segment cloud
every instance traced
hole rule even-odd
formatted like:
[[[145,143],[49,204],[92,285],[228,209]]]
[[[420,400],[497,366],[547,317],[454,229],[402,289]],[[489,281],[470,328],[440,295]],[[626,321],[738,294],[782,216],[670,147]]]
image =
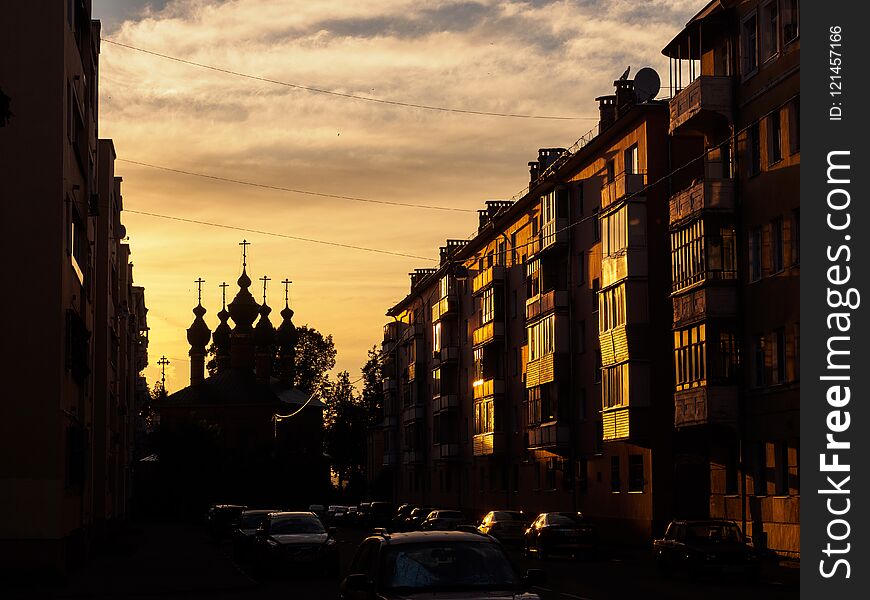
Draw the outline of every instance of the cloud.
[[[510,2],[385,0],[376,2],[265,0],[95,1],[95,17],[106,17],[105,35],[117,41],[185,59],[272,79],[370,97],[485,111],[592,117],[573,121],[515,120],[434,112],[333,97],[193,67],[105,43],[101,50],[101,135],[114,138],[119,157],[277,185],[329,193],[478,209],[486,199],[510,197],[527,183],[527,163],[540,147],[568,146],[596,124],[595,96],[607,93],[627,65],[667,68],[660,50],[703,5],[695,0]],[[358,372],[368,347],[379,341],[385,310],[407,293],[407,271],[432,264],[445,238],[466,237],[476,229],[476,215],[393,208],[263,190],[188,177],[121,163],[125,207],[287,234],[432,256],[430,263],[128,214],[123,217],[132,239],[137,283],[145,285],[147,302],[161,318],[153,323],[151,351],[157,355],[186,356],[184,324],[192,320],[194,278],[204,276],[211,327],[220,302],[218,282],[235,280],[240,266],[237,242],[244,236],[252,241],[251,275],[292,279],[295,318],[336,336],[339,368]],[[168,382],[172,390],[187,384],[182,368]],[[283,297],[277,285],[268,294],[273,305]]]

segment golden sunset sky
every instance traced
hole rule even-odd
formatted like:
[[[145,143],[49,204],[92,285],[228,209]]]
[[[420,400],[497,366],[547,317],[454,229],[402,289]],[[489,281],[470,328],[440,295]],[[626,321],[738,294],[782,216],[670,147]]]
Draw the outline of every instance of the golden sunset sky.
[[[477,116],[393,106],[320,94],[203,69],[103,42],[100,60],[100,137],[113,138],[118,158],[275,186],[396,202],[435,205],[477,211],[485,200],[509,198],[528,183],[527,161],[536,159],[538,147],[567,147],[597,123],[597,95],[607,94],[627,66],[657,68],[667,96],[668,64],[659,51],[703,5],[703,0],[471,2],[292,0],[94,0],[94,17],[103,20],[102,37],[163,54],[260,77],[361,96],[470,110],[581,117],[562,121]],[[196,300],[195,278],[202,277],[206,322],[215,329],[222,281],[230,283],[228,302],[237,289],[243,237],[250,241],[248,265],[255,297],[262,298],[260,276],[271,276],[268,299],[276,326],[284,295],[280,280],[290,277],[294,321],[333,335],[338,352],[337,368],[357,377],[370,347],[381,342],[385,311],[409,291],[408,271],[436,265],[438,248],[448,238],[466,238],[476,230],[477,213],[426,210],[333,199],[239,185],[118,162],[126,212],[121,215],[130,239],[135,283],[146,287],[150,336],[148,383],[159,379],[158,357],[168,356],[167,387],[171,392],[189,384],[186,332]],[[131,212],[140,211],[426,257],[415,259],[156,218]]]

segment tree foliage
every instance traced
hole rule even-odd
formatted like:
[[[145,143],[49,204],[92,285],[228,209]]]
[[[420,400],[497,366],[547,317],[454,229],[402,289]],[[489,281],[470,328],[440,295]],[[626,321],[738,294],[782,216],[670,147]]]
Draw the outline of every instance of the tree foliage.
[[[329,457],[333,469],[344,482],[360,478],[364,472],[365,450],[366,408],[356,393],[347,371],[342,371],[335,382],[328,381],[324,387],[324,397],[325,407],[324,414],[325,450]]]

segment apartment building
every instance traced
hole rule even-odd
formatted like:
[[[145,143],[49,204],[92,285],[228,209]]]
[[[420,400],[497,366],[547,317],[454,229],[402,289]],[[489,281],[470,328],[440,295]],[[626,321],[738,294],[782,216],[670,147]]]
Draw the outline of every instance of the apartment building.
[[[659,531],[672,513],[673,364],[668,354],[672,310],[669,297],[668,186],[653,183],[667,178],[670,153],[687,156],[699,143],[668,138],[668,103],[637,97],[632,79],[615,81],[615,93],[598,98],[601,122],[571,149],[543,148],[530,166],[530,190],[517,201],[489,201],[479,213],[479,230],[471,240],[449,240],[441,250],[440,266],[411,272],[411,293],[390,309],[383,342],[385,407],[378,448],[384,448],[381,465],[393,480],[395,501],[463,509],[471,516],[495,509],[578,510],[596,520],[609,540],[642,541]]]
[[[673,140],[694,138],[704,145],[702,158],[680,166],[693,177],[685,187],[674,187],[669,214],[671,245],[675,379],[676,485],[680,493],[679,507],[685,514],[734,519],[742,524],[757,546],[799,557],[799,280],[800,168],[799,101],[800,49],[798,0],[716,1],[706,5],[662,51],[671,61],[671,83],[676,92],[670,103],[670,134]]]
[[[10,292],[3,295],[5,401],[0,408],[0,563],[8,567],[46,567],[59,570],[85,557],[89,548],[126,510],[131,419],[137,412],[127,393],[138,379],[146,346],[143,337],[147,330],[143,292],[134,290],[121,221],[119,181],[114,177],[111,141],[97,139],[98,95],[99,21],[91,21],[91,0],[72,0],[53,3],[14,3],[7,8],[0,26],[0,69],[4,93],[10,98],[12,117],[0,132],[0,185],[4,263]]]

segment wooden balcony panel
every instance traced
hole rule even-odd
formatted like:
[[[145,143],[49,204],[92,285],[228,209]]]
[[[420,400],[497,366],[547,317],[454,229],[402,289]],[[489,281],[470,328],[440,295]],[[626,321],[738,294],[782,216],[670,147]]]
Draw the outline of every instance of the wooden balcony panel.
[[[737,306],[737,292],[736,285],[719,285],[697,288],[688,293],[673,297],[673,321],[674,327],[679,327],[709,318],[726,318],[736,316]]]
[[[474,330],[472,335],[473,345],[476,346],[480,346],[497,341],[503,340],[504,336],[504,324],[500,322],[491,321]]]
[[[641,194],[645,187],[646,177],[645,173],[623,173],[601,186],[601,200],[600,209],[605,209],[612,204],[628,196],[632,196]]]
[[[494,265],[479,273],[479,274],[472,279],[472,293],[477,294],[483,291],[491,285],[497,283],[501,283],[504,281],[505,273],[504,267],[500,265]]]
[[[680,129],[685,130],[701,126],[700,122],[705,115],[716,115],[724,117],[729,122],[733,122],[733,105],[732,76],[700,76],[673,97],[669,104],[670,119],[669,130],[671,134]]]
[[[487,379],[473,385],[473,399],[476,400],[493,396],[504,393],[505,385],[503,379]]]
[[[686,390],[679,391],[674,394],[675,409],[674,418],[675,427],[679,428],[693,426],[716,424],[732,426],[737,424],[738,394],[736,386],[702,386]]]
[[[568,426],[557,421],[530,427],[528,430],[528,449],[532,450],[537,449],[549,449],[564,448],[570,446],[570,430]]]
[[[618,254],[602,257],[601,264],[601,286],[606,287],[630,277],[648,277],[648,269],[647,252],[646,248],[632,248]]]
[[[531,321],[541,316],[557,310],[566,309],[568,305],[568,295],[567,291],[561,290],[551,290],[542,294],[533,297],[527,300],[526,305],[526,320]]]
[[[727,212],[733,211],[735,206],[735,184],[733,179],[704,179],[687,188],[676,193],[669,199],[669,222],[672,226],[697,215],[704,210]]]
[[[474,456],[489,456],[503,453],[505,449],[505,438],[504,433],[498,432],[488,432],[490,433],[475,434],[473,438],[473,452]]]

